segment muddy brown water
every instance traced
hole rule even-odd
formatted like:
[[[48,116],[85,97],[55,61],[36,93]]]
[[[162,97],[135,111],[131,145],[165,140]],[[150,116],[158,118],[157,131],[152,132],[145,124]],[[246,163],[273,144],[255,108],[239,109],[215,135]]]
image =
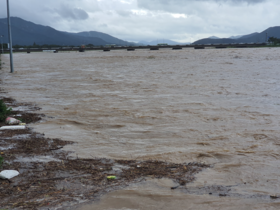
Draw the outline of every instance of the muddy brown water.
[[[9,96],[19,101],[36,103],[47,117],[41,123],[33,125],[36,131],[44,133],[48,137],[74,141],[76,144],[66,146],[64,150],[76,152],[72,155],[85,158],[100,157],[118,159],[161,160],[178,163],[197,161],[213,164],[213,168],[208,169],[199,174],[196,181],[188,186],[198,188],[215,185],[228,186],[240,196],[224,197],[198,193],[190,194],[180,190],[170,190],[169,181],[159,181],[151,180],[141,184],[131,186],[126,189],[107,194],[99,202],[80,208],[84,209],[204,209],[251,209],[280,209],[280,201],[265,198],[265,196],[280,194],[280,73],[279,69],[280,59],[280,48],[260,48],[258,49],[211,49],[199,50],[187,49],[179,51],[165,50],[156,51],[138,50],[133,52],[119,51],[103,52],[99,51],[80,53],[73,52],[14,54],[15,74],[9,74],[9,55],[3,55],[4,67],[1,71],[4,86]]]

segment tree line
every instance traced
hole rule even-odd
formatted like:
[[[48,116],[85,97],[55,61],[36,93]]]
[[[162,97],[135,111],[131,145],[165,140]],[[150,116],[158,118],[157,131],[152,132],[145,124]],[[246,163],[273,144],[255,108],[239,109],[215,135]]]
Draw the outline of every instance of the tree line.
[[[63,45],[47,44],[41,44],[43,45],[36,44],[34,41],[33,45],[17,45],[19,44],[13,45],[13,49],[28,48],[26,49],[33,48],[46,48],[48,49],[53,48],[70,47],[70,48],[77,47],[81,47],[81,45],[77,46],[71,45]],[[7,43],[3,43],[3,49],[8,49],[8,45]],[[92,44],[88,44],[84,46],[88,47],[94,47],[94,45]],[[0,49],[2,49],[2,45],[0,42]]]
[[[8,47],[9,46],[5,43],[3,43],[3,49],[7,49]],[[2,49],[2,44],[0,42],[0,49]]]
[[[269,37],[268,42],[273,43],[275,45],[280,44],[280,39],[275,37]]]

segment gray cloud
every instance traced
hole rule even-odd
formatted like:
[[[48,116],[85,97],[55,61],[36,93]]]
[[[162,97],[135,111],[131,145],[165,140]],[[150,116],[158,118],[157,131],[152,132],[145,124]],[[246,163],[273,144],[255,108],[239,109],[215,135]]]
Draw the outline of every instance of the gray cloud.
[[[58,9],[54,9],[57,13],[58,14],[63,18],[77,20],[85,20],[89,18],[89,16],[86,11],[82,10],[84,9],[76,8],[71,8],[71,7],[67,5],[63,5]]]
[[[116,13],[121,16],[126,17],[130,16],[132,13],[130,11],[124,10],[116,10]]]
[[[181,4],[189,5],[190,2],[210,2],[227,3],[247,3],[251,4],[260,3],[267,1],[268,0],[137,0],[139,6],[145,6],[148,4],[155,4],[159,5],[162,4],[166,4],[171,5],[169,4],[183,5]]]
[[[191,7],[194,3],[216,3],[221,5],[224,4],[239,5],[244,3],[250,5],[265,2],[268,0],[137,0],[138,4],[139,7],[144,9],[153,10],[172,11],[172,12],[176,11],[176,10],[181,12],[183,9]]]
[[[100,24],[99,27],[104,28],[108,28],[108,25],[106,24]]]
[[[242,35],[262,31],[269,27],[279,25],[280,13],[279,14],[280,0],[50,0],[46,1],[30,0],[10,0],[11,16],[16,16],[35,23],[49,26],[61,31],[76,32],[93,30],[107,33],[121,39],[135,41],[144,40],[171,39],[175,41],[187,42],[211,36],[226,37],[234,35]],[[6,0],[0,1],[0,18],[6,17]]]

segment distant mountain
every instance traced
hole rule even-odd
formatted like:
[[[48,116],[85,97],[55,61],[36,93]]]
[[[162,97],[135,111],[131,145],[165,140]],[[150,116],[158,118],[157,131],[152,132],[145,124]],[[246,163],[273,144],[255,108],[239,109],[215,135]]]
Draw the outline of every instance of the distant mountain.
[[[244,35],[236,35],[238,36],[234,36],[228,37],[231,39],[237,39],[242,37]]]
[[[221,38],[214,36],[212,36],[207,38],[211,39],[219,39]]]
[[[256,32],[251,34],[245,35],[244,35],[237,39],[242,39],[240,38],[244,39],[247,38],[252,37],[259,34],[259,33]]]
[[[232,36],[227,39],[237,39],[243,36],[244,35],[239,35],[237,36]],[[208,37],[208,39],[224,39],[216,36],[210,36],[212,37]]]
[[[65,45],[71,45],[78,46],[84,44],[92,44],[97,46],[109,44],[117,44],[121,43],[122,45],[126,44],[130,44],[130,43],[116,38],[104,33],[96,32],[92,32],[70,33],[56,30],[50,27],[32,23],[33,22],[26,21],[20,18],[16,17],[11,17],[12,37],[13,45],[33,45],[34,42],[38,45],[48,44]],[[3,42],[6,43],[8,42],[8,34],[7,19],[3,17],[0,21],[0,35],[4,34]]]
[[[197,41],[192,43],[193,44],[221,44],[230,43],[234,43],[237,41],[234,39],[224,38],[214,39],[208,38],[204,38],[206,39],[201,39]]]
[[[243,36],[241,35],[237,35],[239,36],[232,36],[228,38],[225,39],[237,39]],[[221,38],[216,36],[211,36],[207,38],[210,39],[223,39],[225,38]]]
[[[92,37],[99,38],[109,43],[119,45],[133,45],[137,44],[133,42],[128,42],[117,38],[112,36],[105,33],[94,31],[85,31],[87,32],[71,33],[71,34],[80,36],[90,38]]]
[[[164,43],[170,45],[177,45],[190,44],[190,42],[184,43],[176,42],[171,40],[165,39],[158,39],[160,40],[148,41],[141,41],[137,42],[140,43],[144,45],[155,45]]]
[[[193,43],[194,44],[214,44],[233,43],[260,43],[268,41],[265,38],[272,37],[280,38],[280,26],[274,26],[276,27],[271,27],[267,29],[260,33],[255,32],[255,33],[250,34],[242,36],[241,37],[236,39],[232,38],[213,39],[209,38],[201,39]]]

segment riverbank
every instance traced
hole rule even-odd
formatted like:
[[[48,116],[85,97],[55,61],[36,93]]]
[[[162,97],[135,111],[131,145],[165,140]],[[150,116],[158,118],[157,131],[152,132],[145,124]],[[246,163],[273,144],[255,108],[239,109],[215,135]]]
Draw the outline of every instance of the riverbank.
[[[0,179],[0,204],[2,208],[15,209],[19,208],[30,209],[57,209],[69,207],[73,207],[80,204],[98,199],[103,195],[109,192],[123,188],[132,183],[144,181],[147,177],[160,179],[161,178],[168,178],[173,180],[178,184],[173,186],[174,190],[181,187],[194,180],[197,173],[210,166],[203,163],[195,163],[177,164],[151,160],[147,161],[102,159],[98,158],[87,159],[73,158],[69,157],[69,153],[61,150],[66,144],[73,144],[73,142],[65,141],[58,139],[45,138],[43,134],[38,133],[28,127],[29,123],[39,123],[45,115],[32,113],[39,108],[32,104],[24,103],[20,103],[10,98],[1,98],[8,106],[13,108],[12,115],[28,124],[26,130],[4,130],[0,132],[0,153],[4,160],[3,168],[0,170],[17,170],[21,174],[11,180],[4,180]],[[107,176],[116,176],[116,179],[107,179]]]

